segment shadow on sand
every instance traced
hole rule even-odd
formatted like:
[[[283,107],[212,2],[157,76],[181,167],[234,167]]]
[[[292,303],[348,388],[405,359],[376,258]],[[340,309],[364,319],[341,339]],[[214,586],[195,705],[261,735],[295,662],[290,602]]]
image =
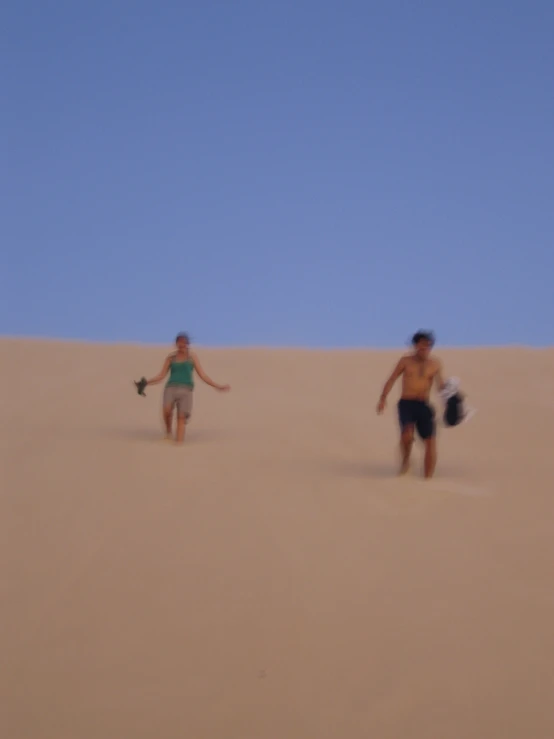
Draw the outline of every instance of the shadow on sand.
[[[103,438],[117,438],[132,441],[157,443],[163,440],[163,430],[149,427],[147,428],[121,428],[113,427],[102,432]],[[187,429],[185,445],[210,443],[222,439],[228,438],[229,434],[225,431],[220,429],[196,429]]]
[[[397,476],[398,466],[392,463],[385,463],[360,460],[326,460],[325,466],[330,474],[338,477],[349,478],[364,478],[383,479],[392,478]]]
[[[394,461],[386,462],[359,460],[327,460],[321,465],[330,474],[337,477],[357,479],[403,479],[398,475],[399,463]],[[439,462],[434,479],[464,477],[467,471],[461,467],[450,464],[442,465]],[[413,460],[410,472],[406,475],[406,479],[422,477],[423,465],[422,459]]]

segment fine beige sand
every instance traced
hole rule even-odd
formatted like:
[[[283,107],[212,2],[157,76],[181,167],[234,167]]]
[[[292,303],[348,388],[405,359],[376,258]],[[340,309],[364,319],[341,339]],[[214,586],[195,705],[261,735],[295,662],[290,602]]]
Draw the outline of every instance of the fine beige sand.
[[[139,398],[131,380],[157,373],[169,347],[106,346],[2,339],[1,425],[0,737],[14,739],[553,739],[554,723],[554,351],[520,348],[437,351],[448,373],[460,376],[477,415],[463,427],[440,430],[438,475],[431,483],[420,480],[421,447],[416,447],[414,474],[404,479],[395,478],[397,433],[394,390],[385,417],[377,417],[374,409],[381,387],[399,351],[198,350],[205,369],[216,381],[232,383],[232,392],[224,396],[198,383],[186,446],[182,448],[160,441],[160,385]]]

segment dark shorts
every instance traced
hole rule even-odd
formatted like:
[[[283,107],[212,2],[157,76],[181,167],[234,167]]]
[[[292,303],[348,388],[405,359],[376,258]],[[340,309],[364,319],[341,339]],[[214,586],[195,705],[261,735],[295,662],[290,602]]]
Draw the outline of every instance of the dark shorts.
[[[424,440],[431,438],[435,436],[435,410],[426,402],[421,400],[401,399],[398,404],[398,415],[401,428],[403,430],[408,426],[414,426],[420,437]]]

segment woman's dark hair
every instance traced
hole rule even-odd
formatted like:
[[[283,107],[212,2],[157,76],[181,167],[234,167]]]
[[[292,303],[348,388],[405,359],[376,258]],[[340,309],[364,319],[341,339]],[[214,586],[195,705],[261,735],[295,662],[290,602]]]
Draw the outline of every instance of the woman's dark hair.
[[[424,341],[428,341],[433,346],[435,342],[435,337],[432,331],[426,331],[420,330],[413,335],[412,339],[412,343],[415,347],[419,342]]]
[[[175,342],[176,344],[180,339],[184,339],[187,343],[190,343],[190,338],[188,334],[184,332],[180,332],[176,337]]]

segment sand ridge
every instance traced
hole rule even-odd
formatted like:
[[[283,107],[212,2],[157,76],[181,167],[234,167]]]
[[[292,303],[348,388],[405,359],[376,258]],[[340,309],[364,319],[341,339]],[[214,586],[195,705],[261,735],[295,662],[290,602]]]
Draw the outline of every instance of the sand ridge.
[[[459,376],[478,415],[459,429],[440,429],[438,474],[431,483],[420,480],[421,448],[415,450],[413,475],[395,477],[397,433],[393,391],[385,417],[374,414],[379,393],[399,351],[198,350],[204,368],[215,380],[232,384],[232,393],[223,396],[198,383],[187,443],[182,449],[161,442],[160,385],[138,398],[131,381],[159,371],[167,348],[2,339],[0,349],[4,380],[1,392],[1,618],[0,735],[14,739],[205,738],[243,739],[426,738],[459,739],[486,737],[549,739],[554,735],[552,656],[554,652],[553,539],[554,349],[437,349],[447,373]]]

